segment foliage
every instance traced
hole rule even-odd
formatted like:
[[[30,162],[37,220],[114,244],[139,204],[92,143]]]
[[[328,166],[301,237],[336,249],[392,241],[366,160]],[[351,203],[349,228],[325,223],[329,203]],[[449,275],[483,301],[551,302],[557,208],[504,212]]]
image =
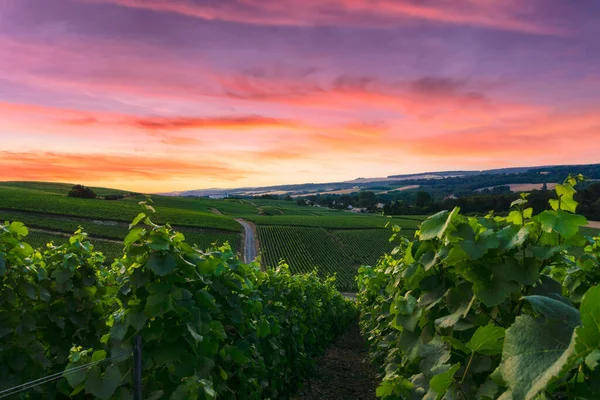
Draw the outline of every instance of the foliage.
[[[417,398],[430,399],[523,399],[600,398],[598,359],[600,355],[600,285],[600,238],[585,238],[577,232],[587,221],[576,214],[575,183],[583,177],[570,177],[556,188],[557,198],[550,201],[550,209],[534,216],[525,196],[513,202],[511,211],[505,218],[490,214],[483,218],[465,217],[457,209],[440,212],[424,221],[414,241],[400,237],[398,246],[374,267],[362,267],[359,271],[359,289],[358,302],[361,313],[361,326],[369,341],[374,362],[381,366],[383,380],[376,393],[384,400]],[[578,257],[571,254],[570,248],[585,248]]]
[[[71,197],[80,198],[91,199],[95,199],[96,197],[96,193],[91,189],[82,185],[77,184],[79,185],[74,185],[70,191],[68,192],[67,196]]]
[[[99,363],[51,384],[34,389],[50,398],[58,396],[131,399],[132,395],[131,359],[108,359],[131,351],[133,336],[141,335],[143,342],[143,369],[144,398],[198,399],[229,398],[268,399],[287,398],[313,367],[315,358],[355,315],[354,305],[336,292],[333,279],[322,282],[315,274],[291,275],[285,264],[261,273],[258,264],[242,264],[227,245],[204,252],[186,243],[183,234],[175,231],[168,225],[156,225],[143,213],[136,217],[124,242],[124,253],[109,269],[103,267],[104,257],[93,249],[84,232],[79,231],[65,244],[36,251],[22,239],[29,233],[22,223],[14,222],[0,226],[0,373],[0,390],[55,372],[93,362]]]
[[[83,232],[78,231],[61,246],[50,246],[43,250],[35,250],[21,239],[28,235],[28,230],[20,221],[0,225],[0,377],[0,390],[52,373],[62,371],[67,362],[70,348],[75,341],[85,346],[91,346],[98,343],[105,325],[104,318],[113,303],[109,294],[106,271],[102,267],[104,256],[95,251]],[[63,380],[57,388],[34,388],[52,398],[59,392],[70,393]]]

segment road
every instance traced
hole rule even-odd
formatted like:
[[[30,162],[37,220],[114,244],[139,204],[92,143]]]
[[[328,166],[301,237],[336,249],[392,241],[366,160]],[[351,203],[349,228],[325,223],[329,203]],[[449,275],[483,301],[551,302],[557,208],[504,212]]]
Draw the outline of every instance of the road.
[[[253,261],[256,257],[256,247],[255,228],[252,223],[249,222],[242,219],[236,219],[237,222],[241,224],[244,228],[244,243],[243,247],[244,261],[246,263]]]

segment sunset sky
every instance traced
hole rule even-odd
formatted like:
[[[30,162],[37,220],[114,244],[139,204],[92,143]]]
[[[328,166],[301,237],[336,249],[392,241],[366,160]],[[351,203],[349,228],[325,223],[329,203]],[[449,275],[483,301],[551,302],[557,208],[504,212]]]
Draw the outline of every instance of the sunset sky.
[[[217,187],[259,186],[290,183],[321,182],[427,171],[600,162],[600,0],[0,0],[0,180],[60,181],[152,192]]]

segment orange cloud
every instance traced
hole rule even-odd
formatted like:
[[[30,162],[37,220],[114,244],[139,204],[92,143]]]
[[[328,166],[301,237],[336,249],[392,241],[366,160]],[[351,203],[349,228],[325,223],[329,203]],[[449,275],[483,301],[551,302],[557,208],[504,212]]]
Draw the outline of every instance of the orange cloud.
[[[215,161],[184,160],[180,158],[169,158],[158,156],[153,156],[129,154],[79,154],[46,152],[24,153],[0,151],[0,167],[2,180],[72,181],[84,179],[88,181],[107,181],[120,180],[124,177],[133,180],[162,180],[205,177],[226,180],[235,180],[245,178],[246,172]]]
[[[275,127],[282,128],[296,128],[300,126],[298,122],[254,115],[248,116],[237,116],[215,117],[204,118],[188,117],[160,117],[138,118],[130,118],[130,121],[124,122],[125,124],[140,128],[152,130],[165,130],[202,129],[210,128],[229,129],[246,129]]]
[[[159,12],[169,12],[209,20],[218,20],[263,25],[306,26],[321,25],[364,26],[376,28],[394,26],[408,19],[415,19],[454,24],[469,25],[535,34],[548,34],[552,35],[565,34],[562,30],[534,22],[518,15],[524,10],[506,2],[490,1],[456,0],[452,2],[430,2],[426,4],[402,0],[311,0],[300,2],[293,0],[246,0],[215,3],[165,0],[79,0],[90,3],[110,3],[126,7],[147,9]]]
[[[0,116],[7,119],[28,119],[33,116],[44,119],[48,122],[60,125],[66,125],[75,127],[90,126],[113,126],[130,127],[146,131],[175,131],[197,129],[218,129],[229,130],[267,128],[299,128],[303,125],[296,121],[288,120],[257,115],[234,115],[210,117],[176,116],[138,116],[119,113],[112,113],[101,111],[88,111],[37,105],[0,102]]]
[[[432,157],[452,158],[463,157],[491,157],[504,156],[510,158],[530,156],[543,158],[562,157],[573,162],[573,158],[577,155],[584,155],[588,156],[600,153],[600,112],[593,110],[577,114],[553,114],[539,115],[534,118],[517,120],[510,123],[490,125],[466,131],[458,131],[422,138],[409,138],[404,140],[404,144],[411,153]]]

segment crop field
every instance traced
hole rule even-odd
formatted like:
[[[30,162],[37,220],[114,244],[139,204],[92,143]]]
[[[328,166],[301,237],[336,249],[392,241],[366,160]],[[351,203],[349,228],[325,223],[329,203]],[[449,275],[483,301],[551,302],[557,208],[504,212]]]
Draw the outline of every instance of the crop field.
[[[58,194],[20,188],[2,187],[0,191],[0,208],[16,210],[41,212],[49,214],[66,215],[88,218],[106,219],[129,222],[141,211],[138,204],[130,199],[115,201],[73,198]],[[197,212],[187,209],[179,209],[158,206],[158,213],[152,218],[159,223],[169,222],[174,225],[190,226],[235,231],[240,231],[240,225],[231,218],[224,216],[220,216],[210,212]]]
[[[339,230],[331,232],[351,258],[354,265],[375,265],[377,261],[382,255],[391,251],[396,246],[395,242],[390,243],[389,239],[393,233],[389,230],[379,229],[371,229],[367,230]],[[402,234],[409,237],[414,236],[414,231],[403,231]]]
[[[390,229],[385,229],[386,224],[401,226],[404,234],[411,237],[425,216],[386,217],[373,214],[358,214],[318,207],[300,206],[294,201],[263,199],[211,199],[195,197],[175,197],[152,195],[152,201],[157,213],[151,217],[157,223],[169,223],[184,234],[187,241],[203,249],[228,242],[235,252],[241,251],[241,226],[234,218],[243,218],[256,224],[263,265],[274,266],[282,259],[286,259],[294,273],[308,272],[317,268],[322,276],[337,274],[337,287],[344,290],[356,290],[354,278],[359,266],[363,264],[374,265],[379,257],[394,247],[388,240],[391,235]],[[30,240],[42,245],[51,240],[60,243],[81,226],[95,247],[107,255],[107,262],[120,255],[122,248],[119,243],[128,234],[128,224],[141,210],[138,202],[145,199],[144,195],[134,194],[119,200],[83,199],[66,196],[72,185],[37,182],[0,182],[0,221],[20,221],[31,227]],[[103,188],[93,188],[97,194],[127,194],[121,191]]]
[[[94,239],[101,238],[122,241],[128,232],[128,225],[123,222],[116,221],[79,219],[75,217],[67,217],[23,212],[5,211],[0,211],[0,222],[11,221],[20,221],[30,228],[53,232],[34,232],[36,237],[45,240],[49,238],[63,239],[65,234],[71,234],[81,227],[90,235],[90,240],[96,247],[101,246],[103,253],[113,255],[113,246],[108,246],[103,242]],[[204,249],[211,247],[213,243],[220,245],[227,242],[231,245],[233,251],[237,252],[240,248],[241,235],[235,232],[208,230],[196,231],[189,227],[175,227],[182,232],[189,244],[196,244],[199,248]],[[103,250],[108,247],[108,252]]]
[[[371,229],[384,228],[387,223],[394,224],[399,226],[404,229],[416,229],[420,223],[420,220],[403,218],[389,218],[377,215],[355,215],[348,213],[337,213],[332,215],[311,216],[287,215],[260,216],[252,215],[244,216],[244,218],[254,222],[258,225],[281,225],[307,227],[320,227],[330,229]]]
[[[321,228],[310,228],[283,226],[258,226],[257,229],[263,257],[263,264],[270,267],[276,266],[282,258],[289,264],[292,273],[301,273],[310,272],[317,268],[320,276],[326,276],[336,273],[338,289],[349,290],[355,287],[354,279],[357,269],[348,255],[328,232]]]
[[[270,267],[276,266],[282,258],[289,264],[293,273],[300,273],[309,272],[317,268],[321,277],[337,273],[337,285],[339,289],[351,291],[356,290],[355,276],[359,266],[364,265],[374,265],[383,254],[392,250],[395,244],[389,242],[392,232],[388,229],[327,230],[322,228],[273,225],[269,226],[258,225],[257,230],[261,247],[263,265]],[[410,237],[414,236],[414,230],[407,230],[402,233]]]

